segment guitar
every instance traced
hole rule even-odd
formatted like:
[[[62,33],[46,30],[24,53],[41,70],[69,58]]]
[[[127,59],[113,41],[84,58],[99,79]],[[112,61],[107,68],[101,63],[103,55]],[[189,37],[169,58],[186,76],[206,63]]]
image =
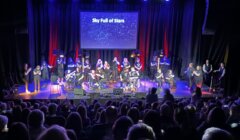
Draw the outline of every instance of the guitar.
[[[74,71],[70,73],[65,76],[66,81],[67,81],[74,75],[76,71]]]
[[[27,71],[26,73],[25,71],[25,76],[27,76],[30,72],[32,69],[30,67]]]

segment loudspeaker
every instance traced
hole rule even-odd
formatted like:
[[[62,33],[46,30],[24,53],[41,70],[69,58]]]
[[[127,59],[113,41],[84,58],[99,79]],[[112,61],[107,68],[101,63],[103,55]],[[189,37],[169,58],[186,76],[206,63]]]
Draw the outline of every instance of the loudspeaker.
[[[74,95],[84,95],[84,90],[81,88],[74,88]]]
[[[146,96],[146,92],[136,92],[135,95],[136,98],[145,98]]]
[[[96,92],[92,92],[94,93],[89,93],[90,99],[99,99],[100,97],[100,93]]]
[[[123,93],[123,89],[119,88],[114,88],[113,90],[113,94],[116,95],[122,95]]]

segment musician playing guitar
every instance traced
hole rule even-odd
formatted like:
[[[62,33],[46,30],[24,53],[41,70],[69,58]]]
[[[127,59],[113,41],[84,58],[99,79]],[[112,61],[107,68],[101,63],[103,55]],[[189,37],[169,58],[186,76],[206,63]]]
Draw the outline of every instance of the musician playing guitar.
[[[131,67],[129,62],[127,58],[125,57],[122,63],[121,67],[124,69],[128,69],[128,71],[130,67]]]
[[[76,75],[75,84],[81,86],[82,88],[82,86],[84,75],[81,69],[83,68],[80,66],[76,68],[75,77]]]
[[[129,79],[129,70],[128,69],[124,69],[120,74],[121,87],[125,87],[124,88],[128,85],[129,81],[128,77]]]
[[[30,68],[27,63],[24,65],[24,77],[25,87],[25,91],[26,93],[30,93],[28,89],[29,78],[29,74],[32,69],[31,70],[31,66]]]

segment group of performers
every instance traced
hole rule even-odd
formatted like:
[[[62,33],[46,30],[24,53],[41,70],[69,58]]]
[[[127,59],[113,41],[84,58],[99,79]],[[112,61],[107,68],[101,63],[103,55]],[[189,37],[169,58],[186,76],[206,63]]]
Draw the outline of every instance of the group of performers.
[[[223,88],[223,80],[225,73],[225,68],[224,63],[220,63],[220,65],[219,69],[215,70],[213,70],[212,63],[211,65],[208,59],[207,59],[205,63],[202,68],[200,65],[196,66],[196,70],[193,66],[193,63],[189,63],[189,65],[185,73],[187,75],[188,81],[188,88],[192,91],[195,86],[201,88],[204,82],[210,89],[221,88]]]
[[[75,62],[70,58],[68,59],[67,70],[65,71],[66,60],[64,55],[59,55],[57,59],[55,67],[48,65],[44,60],[41,66],[37,65],[33,72],[35,93],[40,91],[40,80],[49,80],[49,69],[55,68],[55,73],[58,78],[57,82],[61,85],[65,85],[67,88],[72,89],[77,86],[82,87],[83,82],[88,84],[90,89],[103,88],[110,82],[114,83],[120,81],[120,85],[125,89],[137,89],[140,85],[140,78],[142,74],[142,65],[139,57],[136,57],[133,65],[131,65],[127,57],[123,58],[122,64],[119,62],[117,57],[114,57],[111,63],[98,59],[95,68],[93,68],[89,61],[89,58],[82,58],[81,61],[78,57]],[[150,75],[149,73],[150,80],[157,82],[158,87],[162,87],[164,83],[168,84],[171,88],[175,88],[175,77],[172,71],[169,67],[170,63],[164,56],[162,60],[160,60],[160,57],[154,56],[150,64]],[[185,73],[188,77],[189,87],[190,88],[194,85],[202,87],[203,79],[209,87],[211,85],[211,76],[212,72],[216,72],[220,73],[219,81],[224,76],[225,72],[224,64],[222,62],[219,69],[213,71],[212,66],[207,59],[206,62],[203,66],[203,69],[201,66],[197,66],[196,69],[193,67],[193,63],[190,63]],[[29,75],[32,70],[26,63],[24,69],[24,79],[25,81],[26,93],[29,93],[28,89]],[[119,73],[119,67],[123,70]]]

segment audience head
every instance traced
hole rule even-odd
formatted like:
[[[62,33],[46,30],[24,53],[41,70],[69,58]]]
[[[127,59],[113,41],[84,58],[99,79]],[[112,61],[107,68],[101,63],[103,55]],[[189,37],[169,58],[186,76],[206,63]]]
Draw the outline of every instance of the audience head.
[[[131,127],[130,128],[127,136],[127,140],[142,140],[140,139],[145,140],[143,139],[151,140],[155,140],[156,138],[155,139],[155,134],[152,128],[149,126],[143,123],[140,123],[136,124]]]
[[[106,123],[110,123],[108,124],[114,123],[115,119],[116,121],[117,115],[117,110],[115,106],[109,106],[108,108],[107,106],[106,113]]]
[[[211,128],[206,129],[202,137],[202,140],[233,140],[233,138],[231,134],[227,131],[219,128],[213,127],[209,127]]]
[[[28,126],[31,128],[38,128],[42,126],[43,126],[43,124],[45,120],[43,112],[38,109],[33,110],[29,115],[28,118]]]
[[[67,132],[67,134],[70,140],[77,140],[77,136],[74,130],[70,129],[68,129]]]
[[[48,111],[50,115],[55,115],[57,110],[57,104],[53,103],[50,103],[48,106]]]
[[[134,124],[138,123],[140,115],[139,111],[136,107],[132,107],[128,112],[127,115],[133,120]]]
[[[80,115],[76,112],[71,112],[68,116],[66,122],[66,129],[73,129],[77,135],[78,134],[80,133],[80,132],[83,128],[82,119]]]
[[[10,128],[8,134],[8,139],[11,140],[29,140],[29,133],[27,128],[25,124],[21,122],[16,122],[14,123],[10,126]]]
[[[84,119],[88,118],[87,115],[87,110],[85,106],[83,105],[79,105],[77,109],[77,111],[80,115],[82,119]]]
[[[157,89],[158,88],[155,87],[151,88],[151,94],[156,94]]]
[[[6,127],[7,129],[8,119],[6,116],[2,115],[0,115],[0,132],[4,130]]]
[[[54,125],[44,131],[37,139],[38,140],[69,140],[69,139],[66,132],[65,128],[62,127],[57,125]]]
[[[115,140],[123,140],[127,137],[128,129],[133,125],[133,121],[131,120],[132,119],[126,116],[122,116],[116,120],[113,125],[113,135]]]
[[[212,108],[208,114],[207,120],[210,125],[213,126],[222,126],[224,125],[226,121],[226,117],[224,112],[221,108],[217,107],[213,107],[215,108]]]

